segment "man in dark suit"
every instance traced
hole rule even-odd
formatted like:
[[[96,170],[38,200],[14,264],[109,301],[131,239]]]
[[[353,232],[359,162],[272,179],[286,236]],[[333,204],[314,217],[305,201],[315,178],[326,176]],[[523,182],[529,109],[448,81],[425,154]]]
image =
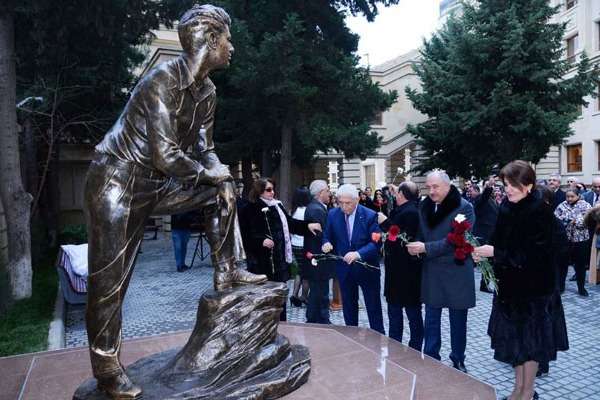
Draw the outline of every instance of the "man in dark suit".
[[[388,238],[385,243],[385,277],[384,294],[388,303],[389,333],[390,337],[402,343],[403,331],[403,311],[405,312],[409,322],[410,330],[409,346],[420,352],[422,347],[424,333],[421,298],[420,297],[422,259],[409,254],[403,243],[398,239],[393,238],[391,232],[394,226],[402,233],[406,234],[410,240],[416,237],[419,225],[419,216],[417,207],[418,189],[415,183],[408,181],[401,184],[398,189],[392,188],[392,192],[396,205],[388,218],[382,213],[377,214],[381,228],[388,233]]]
[[[312,323],[316,323],[329,324],[329,280],[335,277],[335,262],[323,260],[316,265],[311,265],[307,267],[307,278],[310,288],[306,313],[307,322]],[[306,208],[304,220],[309,223],[319,223],[322,227],[326,226],[327,216],[327,204],[329,203],[330,193],[327,182],[323,180],[316,180],[310,183],[309,189],[313,199]],[[322,241],[322,233],[315,235],[308,235],[304,236],[304,254],[308,253],[317,254],[321,253]]]
[[[322,252],[326,253],[333,251],[339,256],[344,258],[336,262],[336,273],[341,286],[344,319],[347,326],[358,326],[358,301],[359,297],[358,288],[361,288],[367,311],[370,327],[384,334],[381,300],[381,294],[380,271],[359,264],[354,261],[361,261],[379,269],[381,242],[372,240],[372,233],[380,232],[376,213],[358,204],[358,190],[352,184],[345,184],[340,186],[336,194],[340,207],[330,210],[323,236]]]
[[[548,186],[554,193],[553,209],[556,209],[557,206],[563,202],[566,198],[565,192],[560,188],[561,184],[561,176],[555,173],[550,175],[548,179]]]

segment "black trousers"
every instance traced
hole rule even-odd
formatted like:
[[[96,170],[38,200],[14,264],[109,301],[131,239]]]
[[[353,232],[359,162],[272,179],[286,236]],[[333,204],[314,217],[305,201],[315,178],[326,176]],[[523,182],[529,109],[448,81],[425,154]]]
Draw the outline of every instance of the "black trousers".
[[[580,291],[584,289],[586,272],[589,260],[589,251],[588,251],[590,244],[589,240],[579,242],[571,242],[569,245],[569,257],[574,266],[576,274],[578,290]],[[561,271],[561,279],[560,283],[562,288],[564,289],[564,283],[566,278],[568,265],[565,265]]]

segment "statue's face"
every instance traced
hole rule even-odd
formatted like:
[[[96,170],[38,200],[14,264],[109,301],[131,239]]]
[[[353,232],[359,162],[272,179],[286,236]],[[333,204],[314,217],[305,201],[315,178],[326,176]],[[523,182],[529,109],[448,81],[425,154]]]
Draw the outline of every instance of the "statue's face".
[[[220,34],[215,33],[209,40],[209,44],[211,48],[211,58],[213,65],[213,69],[220,69],[229,67],[233,53],[234,53],[234,48],[231,42],[231,36],[230,32],[227,27],[224,32]]]

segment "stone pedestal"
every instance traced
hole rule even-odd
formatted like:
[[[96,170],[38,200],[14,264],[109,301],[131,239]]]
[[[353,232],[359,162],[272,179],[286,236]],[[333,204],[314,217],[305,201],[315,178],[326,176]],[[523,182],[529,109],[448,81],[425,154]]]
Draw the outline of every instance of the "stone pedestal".
[[[310,354],[306,347],[299,345],[291,345],[286,337],[278,334],[279,317],[288,292],[285,284],[269,282],[263,285],[240,287],[220,292],[208,291],[201,298],[195,327],[188,341],[182,348],[169,350],[142,358],[128,367],[126,371],[133,382],[142,387],[144,400],[245,399],[276,399],[295,390],[308,380],[310,369]],[[95,379],[89,379],[78,388],[73,398],[77,400],[104,400],[109,398],[97,390]]]
[[[326,325],[281,323],[277,330],[295,344],[303,345],[311,350],[311,371],[308,381],[298,389],[283,397],[284,400],[468,400],[496,400],[496,393],[493,387],[432,358],[424,355],[396,341],[367,328]],[[36,353],[4,358],[0,358],[0,400],[28,399],[45,400],[70,399],[80,383],[92,374],[87,348],[81,347],[56,351]],[[126,366],[151,355],[184,346],[190,337],[191,330],[174,333],[124,341],[122,351],[122,362]]]

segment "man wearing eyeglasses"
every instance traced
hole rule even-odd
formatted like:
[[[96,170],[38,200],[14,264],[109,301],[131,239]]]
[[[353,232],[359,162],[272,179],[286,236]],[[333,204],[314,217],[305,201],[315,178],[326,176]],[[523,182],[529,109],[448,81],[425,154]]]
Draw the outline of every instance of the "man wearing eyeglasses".
[[[592,207],[596,205],[600,199],[600,177],[594,177],[592,181],[591,191],[588,192],[584,194],[584,200],[589,203]]]

